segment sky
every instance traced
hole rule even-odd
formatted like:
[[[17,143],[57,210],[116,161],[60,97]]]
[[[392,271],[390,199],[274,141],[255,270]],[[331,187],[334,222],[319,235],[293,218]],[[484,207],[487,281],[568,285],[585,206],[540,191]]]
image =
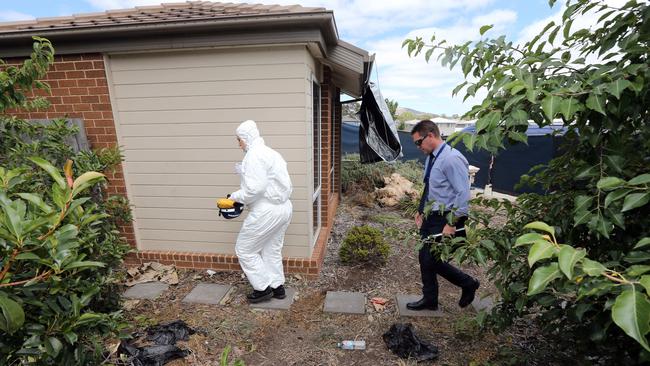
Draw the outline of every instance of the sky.
[[[422,56],[411,59],[401,45],[405,39],[420,36],[429,40],[434,33],[437,39],[444,39],[454,44],[480,40],[479,27],[490,24],[494,26],[483,37],[497,37],[505,34],[508,40],[522,43],[536,35],[549,20],[559,18],[562,11],[561,0],[551,9],[547,0],[328,0],[255,0],[248,3],[279,4],[295,4],[324,7],[333,11],[340,38],[346,41],[375,54],[375,65],[371,80],[378,84],[383,96],[399,102],[399,106],[436,114],[461,115],[472,107],[479,99],[462,102],[463,94],[452,98],[452,89],[464,80],[459,69],[449,70],[437,64],[434,58],[427,64]],[[165,0],[0,0],[0,22],[32,19],[102,11],[110,9],[130,8],[135,6],[158,4]],[[169,0],[170,4],[180,0]]]

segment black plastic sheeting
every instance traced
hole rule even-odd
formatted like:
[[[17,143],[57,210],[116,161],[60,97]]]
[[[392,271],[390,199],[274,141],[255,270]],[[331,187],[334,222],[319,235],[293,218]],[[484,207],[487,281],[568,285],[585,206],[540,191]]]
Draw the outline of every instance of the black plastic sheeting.
[[[391,327],[382,337],[385,343],[390,350],[401,358],[406,359],[411,358],[420,361],[434,360],[438,358],[439,351],[437,347],[421,340],[415,333],[411,323],[394,323]]]
[[[160,366],[164,365],[168,362],[179,358],[183,358],[189,354],[189,351],[181,349],[174,344],[179,340],[188,341],[190,335],[196,332],[191,328],[182,320],[177,320],[172,322],[150,327],[146,329],[146,340],[153,342],[155,345],[145,346],[138,346],[123,340],[118,349],[118,354],[123,354],[128,356],[128,365],[139,366]]]
[[[394,161],[402,156],[402,149],[396,127],[387,105],[376,84],[369,82],[364,88],[362,95],[362,101],[359,113],[361,123],[358,136],[360,160],[363,163],[372,163],[382,161]]]

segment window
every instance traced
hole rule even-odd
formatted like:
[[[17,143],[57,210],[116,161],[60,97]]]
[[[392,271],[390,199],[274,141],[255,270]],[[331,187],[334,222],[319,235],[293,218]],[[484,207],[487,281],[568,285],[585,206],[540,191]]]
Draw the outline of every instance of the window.
[[[314,180],[313,185],[312,209],[313,213],[313,233],[314,241],[317,237],[321,224],[321,195],[322,173],[322,154],[321,131],[321,113],[320,86],[316,80],[314,79],[312,83],[312,96],[313,100],[312,109],[313,114],[312,119],[313,153],[313,176]]]

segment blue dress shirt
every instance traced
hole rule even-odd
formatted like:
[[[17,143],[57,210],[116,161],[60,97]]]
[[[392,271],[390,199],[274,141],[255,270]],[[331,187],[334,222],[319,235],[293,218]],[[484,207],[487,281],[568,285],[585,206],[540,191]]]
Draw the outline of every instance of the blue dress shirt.
[[[443,147],[447,143],[442,143],[432,154],[436,159],[431,169],[428,187],[427,201],[434,201],[432,208],[432,212],[438,212],[442,203],[446,212],[455,209],[453,214],[457,217],[468,215],[470,194],[469,169],[469,165],[467,160],[458,150],[454,149],[450,146]],[[430,154],[425,163],[425,167],[427,167],[431,156]]]

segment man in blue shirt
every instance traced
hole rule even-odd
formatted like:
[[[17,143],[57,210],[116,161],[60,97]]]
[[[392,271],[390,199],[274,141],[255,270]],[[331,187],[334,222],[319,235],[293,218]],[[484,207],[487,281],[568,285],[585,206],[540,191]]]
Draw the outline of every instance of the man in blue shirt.
[[[442,261],[431,254],[431,245],[439,242],[442,236],[437,236],[435,240],[424,240],[433,235],[440,234],[448,236],[465,236],[464,225],[467,218],[469,208],[470,190],[468,163],[466,159],[460,152],[444,142],[441,136],[438,126],[430,120],[423,120],[414,126],[411,132],[412,139],[417,147],[428,156],[425,162],[424,188],[415,222],[425,243],[419,252],[419,259],[422,282],[423,296],[419,301],[408,303],[407,308],[411,310],[438,310],[438,287],[437,276],[438,274],[463,290],[459,302],[459,307],[466,307],[473,301],[479,282],[447,262]],[[428,204],[432,205],[431,210],[426,216],[423,210]],[[452,223],[447,220],[448,215],[454,218]]]

